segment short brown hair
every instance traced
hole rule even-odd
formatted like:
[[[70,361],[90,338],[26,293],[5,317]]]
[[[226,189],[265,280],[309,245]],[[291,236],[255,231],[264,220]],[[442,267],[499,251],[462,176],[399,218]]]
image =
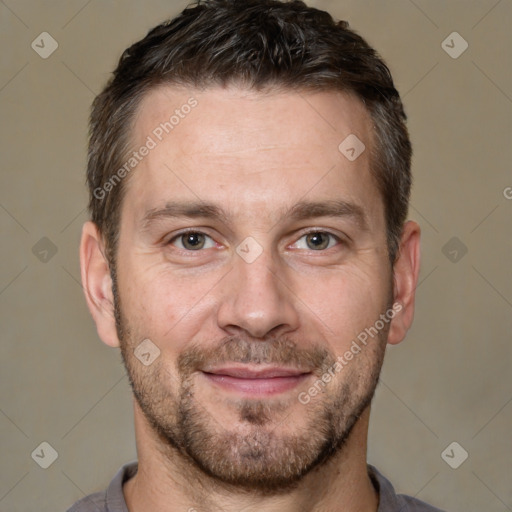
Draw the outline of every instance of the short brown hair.
[[[371,170],[385,205],[388,247],[391,263],[396,258],[402,228],[407,215],[411,183],[410,165],[412,153],[403,106],[387,66],[373,48],[343,21],[336,22],[328,13],[308,6],[300,0],[285,2],[275,0],[199,0],[174,18],[155,27],[141,40],[124,51],[110,81],[94,101],[90,121],[87,179],[90,194],[89,209],[92,221],[97,225],[104,239],[109,263],[114,266],[119,232],[120,214],[124,188],[123,181],[98,197],[97,190],[102,190],[126,160],[136,110],[145,94],[162,84],[202,88],[218,85],[238,84],[257,91],[278,89],[297,91],[344,91],[353,93],[364,103],[374,123],[374,145],[371,158]]]

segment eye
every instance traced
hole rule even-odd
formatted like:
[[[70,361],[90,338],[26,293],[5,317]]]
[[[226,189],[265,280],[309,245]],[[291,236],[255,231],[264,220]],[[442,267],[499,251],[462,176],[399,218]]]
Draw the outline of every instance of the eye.
[[[317,251],[322,251],[330,248],[340,242],[340,239],[334,235],[328,232],[322,231],[313,231],[306,234],[299,239],[294,245],[296,248],[303,249],[307,249]],[[305,244],[300,241],[304,240]]]
[[[180,234],[172,238],[168,243],[175,246],[180,249],[188,251],[198,251],[202,249],[206,249],[210,248],[215,247],[215,243],[212,238],[205,234],[201,232],[195,231],[189,231]]]

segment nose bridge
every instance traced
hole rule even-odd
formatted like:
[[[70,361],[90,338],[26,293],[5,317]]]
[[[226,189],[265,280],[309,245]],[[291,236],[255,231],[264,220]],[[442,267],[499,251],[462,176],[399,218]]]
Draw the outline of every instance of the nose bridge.
[[[219,310],[218,321],[221,328],[236,327],[246,330],[251,336],[261,338],[269,332],[279,326],[284,330],[292,330],[297,327],[298,317],[292,292],[284,283],[285,275],[279,276],[279,263],[275,258],[270,248],[257,247],[249,241],[241,243],[233,257],[233,271],[229,273],[229,282],[226,286]]]

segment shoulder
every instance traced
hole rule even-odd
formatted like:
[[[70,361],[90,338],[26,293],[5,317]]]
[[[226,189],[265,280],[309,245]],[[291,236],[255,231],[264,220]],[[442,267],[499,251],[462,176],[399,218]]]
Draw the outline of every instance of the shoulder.
[[[368,473],[373,483],[379,494],[379,505],[378,512],[443,512],[442,510],[435,507],[413,497],[401,494],[396,494],[392,484],[374,467],[368,464]]]
[[[138,466],[137,461],[133,461],[121,467],[116,474],[108,487],[105,491],[95,493],[87,496],[76,502],[67,512],[128,512],[123,493],[123,484],[137,472]]]
[[[107,512],[106,497],[106,491],[102,491],[85,497],[75,503],[72,507],[67,510],[67,512]]]
[[[401,499],[404,506],[404,511],[411,512],[443,512],[442,510],[410,496],[402,495],[397,495],[399,499]]]

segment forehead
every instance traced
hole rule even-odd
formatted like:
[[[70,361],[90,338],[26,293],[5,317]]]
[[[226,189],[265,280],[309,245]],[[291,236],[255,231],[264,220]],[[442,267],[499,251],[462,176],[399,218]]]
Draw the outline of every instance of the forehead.
[[[172,197],[222,203],[235,214],[244,215],[267,210],[270,215],[273,206],[280,209],[294,200],[306,196],[319,199],[338,199],[340,194],[346,196],[379,196],[369,171],[372,138],[371,119],[363,104],[351,94],[337,92],[254,92],[235,87],[200,90],[163,86],[148,93],[139,106],[133,129],[133,151],[145,146],[152,147],[140,161],[128,180],[126,197],[130,206],[141,214],[149,208],[161,207]],[[347,157],[345,141],[358,152],[362,143],[367,148],[353,162]]]

